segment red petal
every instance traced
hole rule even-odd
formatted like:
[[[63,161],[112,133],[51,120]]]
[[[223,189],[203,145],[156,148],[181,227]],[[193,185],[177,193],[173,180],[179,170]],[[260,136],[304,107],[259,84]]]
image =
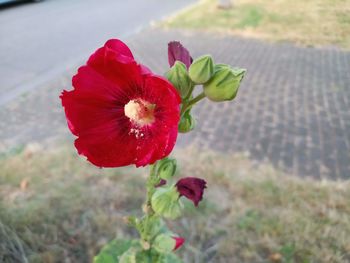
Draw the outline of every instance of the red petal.
[[[126,44],[121,41],[117,39],[110,39],[105,43],[104,47],[106,47],[112,50],[118,54],[119,55],[127,57],[132,59],[133,61],[134,59],[133,55],[132,53]]]
[[[174,251],[181,247],[183,245],[185,241],[185,239],[181,237],[172,237],[175,241],[176,243],[174,249]]]

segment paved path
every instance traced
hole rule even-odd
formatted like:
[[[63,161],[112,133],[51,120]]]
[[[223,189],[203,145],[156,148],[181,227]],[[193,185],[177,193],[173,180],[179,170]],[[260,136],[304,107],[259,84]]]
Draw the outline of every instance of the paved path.
[[[22,93],[34,89],[46,81],[58,76],[94,51],[97,45],[109,38],[116,37],[125,38],[129,35],[148,25],[153,20],[157,20],[196,1],[193,0],[78,0],[46,0],[39,3],[26,3],[0,8],[0,106]]]
[[[199,124],[193,133],[181,136],[178,145],[182,146],[194,143],[203,148],[209,148],[224,152],[249,152],[252,158],[256,160],[268,161],[292,174],[303,176],[326,177],[335,179],[350,178],[350,52],[343,52],[338,50],[302,48],[287,44],[274,45],[254,40],[209,34],[172,31],[146,30],[128,40],[137,57],[154,70],[160,73],[167,69],[166,42],[174,39],[181,40],[190,50],[195,57],[204,53],[211,53],[217,62],[227,63],[247,68],[248,72],[235,102],[216,104],[204,101],[194,110]],[[68,135],[62,112],[57,98],[61,88],[69,86],[70,71],[66,76],[57,80],[47,88],[39,89],[29,95],[9,104],[0,111],[0,119],[5,121],[0,122],[0,137],[3,149],[30,140],[40,140],[54,135],[59,138],[62,134]]]

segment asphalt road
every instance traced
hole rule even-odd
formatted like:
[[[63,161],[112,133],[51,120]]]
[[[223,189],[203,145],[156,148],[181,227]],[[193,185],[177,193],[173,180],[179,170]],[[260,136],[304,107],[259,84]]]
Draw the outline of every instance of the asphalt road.
[[[69,68],[83,60],[92,52],[110,38],[124,38],[138,31],[153,21],[161,19],[165,16],[186,6],[197,0],[47,0],[40,3],[24,3],[0,8],[0,107],[23,93],[29,91],[60,74]]]

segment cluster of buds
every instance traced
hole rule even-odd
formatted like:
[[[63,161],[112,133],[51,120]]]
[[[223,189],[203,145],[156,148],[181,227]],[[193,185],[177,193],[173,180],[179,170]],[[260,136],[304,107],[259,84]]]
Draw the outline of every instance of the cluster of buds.
[[[167,79],[175,86],[182,98],[182,105],[181,118],[179,124],[179,132],[183,133],[187,133],[195,128],[195,121],[191,113],[192,106],[201,99],[205,97],[214,102],[219,102],[233,100],[236,96],[241,82],[245,74],[246,70],[241,68],[232,68],[231,66],[224,64],[215,64],[212,57],[209,55],[203,55],[194,60],[192,58],[189,54],[188,50],[183,47],[180,43],[176,41],[169,43],[169,50],[168,54],[171,67],[170,69],[166,74]],[[195,85],[202,85],[203,89],[201,93],[197,97],[193,98],[193,93]]]

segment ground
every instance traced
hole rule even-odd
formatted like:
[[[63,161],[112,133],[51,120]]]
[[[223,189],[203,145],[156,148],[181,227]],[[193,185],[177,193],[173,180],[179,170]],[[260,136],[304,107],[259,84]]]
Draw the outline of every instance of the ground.
[[[345,0],[314,0],[310,1],[298,0],[277,0],[273,1],[259,0],[233,0],[233,9],[217,9],[218,0],[202,0],[200,4],[168,20],[164,25],[174,28],[186,28],[215,31],[248,37],[263,39],[275,42],[289,42],[299,44],[305,46],[312,46],[316,47],[325,46],[336,46],[348,49],[350,48],[350,2]]]
[[[202,177],[208,181],[208,188],[205,193],[205,199],[196,210],[190,202],[186,203],[186,215],[183,219],[169,222],[171,229],[186,238],[186,244],[178,253],[182,255],[185,262],[344,262],[350,260],[350,183],[318,181],[300,179],[286,175],[271,166],[258,164],[241,155],[222,155],[212,152],[203,153],[193,147],[175,151],[180,167],[177,178],[189,175]],[[32,145],[18,153],[13,153],[0,160],[2,169],[0,197],[1,220],[0,229],[0,262],[24,262],[25,258],[32,262],[59,262],[63,257],[70,262],[88,262],[107,241],[116,237],[132,238],[136,236],[135,232],[124,224],[123,217],[132,214],[139,213],[145,194],[144,186],[147,169],[138,170],[131,168],[99,170],[78,157],[70,145],[49,150]],[[197,156],[190,160],[186,156]]]

